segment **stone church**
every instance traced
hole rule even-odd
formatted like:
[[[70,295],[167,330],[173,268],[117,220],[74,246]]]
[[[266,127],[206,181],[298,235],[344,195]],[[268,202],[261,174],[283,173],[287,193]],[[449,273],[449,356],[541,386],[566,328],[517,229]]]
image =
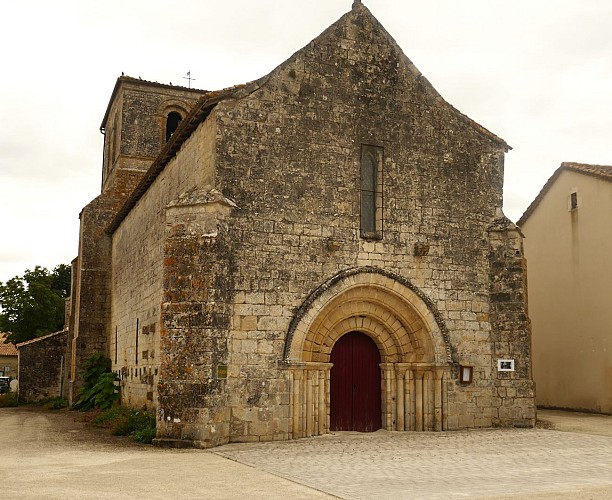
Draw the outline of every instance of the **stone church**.
[[[202,91],[121,76],[117,81],[101,126],[105,137],[101,194],[81,210],[79,254],[73,263],[73,290],[68,345],[68,386],[71,399],[78,395],[84,362],[92,353],[105,352],[119,375],[123,404],[157,411],[158,442],[206,447],[234,441],[286,440],[344,430],[436,431],[495,426],[534,426],[535,414],[522,234],[502,213],[504,154],[510,149],[506,142],[447,104],[365,6],[356,0],[351,10],[301,50],[260,80],[219,91]]]

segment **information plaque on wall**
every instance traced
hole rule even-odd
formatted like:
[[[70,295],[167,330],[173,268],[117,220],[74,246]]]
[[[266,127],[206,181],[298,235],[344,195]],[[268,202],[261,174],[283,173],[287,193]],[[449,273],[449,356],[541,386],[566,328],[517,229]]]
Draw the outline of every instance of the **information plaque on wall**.
[[[502,371],[511,372],[515,371],[515,360],[513,359],[498,359],[497,362],[497,367],[498,371]]]

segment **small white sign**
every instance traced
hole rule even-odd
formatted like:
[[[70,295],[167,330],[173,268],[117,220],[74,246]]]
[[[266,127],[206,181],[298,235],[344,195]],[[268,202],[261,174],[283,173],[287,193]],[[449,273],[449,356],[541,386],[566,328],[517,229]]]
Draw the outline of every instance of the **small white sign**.
[[[498,371],[504,371],[511,372],[515,371],[515,360],[513,359],[498,359],[497,362],[497,367]]]

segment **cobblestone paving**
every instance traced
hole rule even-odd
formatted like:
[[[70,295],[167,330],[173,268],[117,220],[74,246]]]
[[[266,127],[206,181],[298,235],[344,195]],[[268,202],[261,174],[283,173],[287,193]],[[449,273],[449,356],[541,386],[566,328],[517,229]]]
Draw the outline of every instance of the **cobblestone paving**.
[[[488,498],[505,496],[577,492],[583,490],[600,489],[612,495],[612,437],[580,434],[546,430],[512,429],[486,430],[436,433],[405,433],[382,431],[370,434],[344,433],[286,442],[235,444],[226,445],[213,450],[218,454],[251,466],[340,497],[350,499],[397,499]]]

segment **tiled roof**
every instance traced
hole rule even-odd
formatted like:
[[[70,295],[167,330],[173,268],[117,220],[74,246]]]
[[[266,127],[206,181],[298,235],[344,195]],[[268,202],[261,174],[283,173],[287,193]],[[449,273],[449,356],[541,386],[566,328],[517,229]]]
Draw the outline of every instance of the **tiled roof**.
[[[602,179],[612,181],[612,166],[602,165],[583,164],[579,163],[569,162],[565,162],[560,166],[568,170],[574,171],[588,175],[594,176]]]
[[[607,181],[612,181],[612,166],[587,164],[572,162],[563,162],[560,167],[556,170],[543,187],[538,195],[526,210],[516,224],[520,227],[528,219],[535,209],[539,206],[540,202],[559,176],[564,171],[570,171],[593,177]]]
[[[6,338],[6,334],[0,332],[0,356],[17,356],[18,352],[14,344],[8,343],[4,343]]]
[[[68,330],[66,329],[39,337],[26,341],[17,344],[17,348],[20,348],[26,345],[27,345],[44,340],[51,337],[64,333]]]

